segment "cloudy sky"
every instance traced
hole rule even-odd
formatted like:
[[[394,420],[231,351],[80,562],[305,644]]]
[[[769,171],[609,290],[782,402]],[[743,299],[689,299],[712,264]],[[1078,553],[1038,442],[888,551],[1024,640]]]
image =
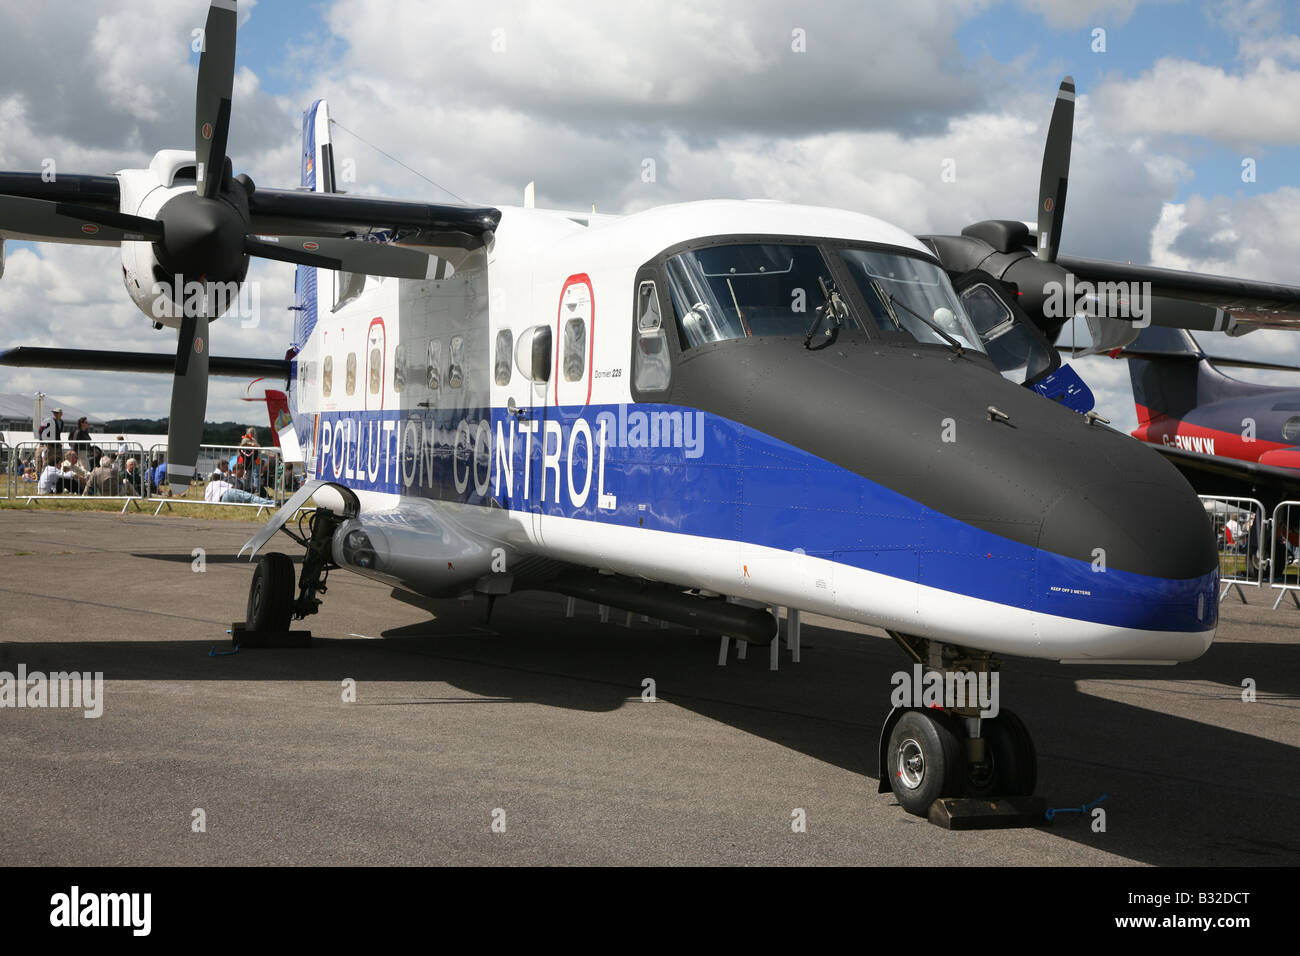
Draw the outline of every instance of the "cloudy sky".
[[[1063,252],[1300,284],[1300,14],[1284,0],[757,0],[454,4],[422,0],[242,1],[230,151],[236,167],[267,187],[297,185],[301,111],[323,95],[338,123],[418,170],[417,176],[346,132],[336,133],[336,157],[356,172],[352,191],[406,197],[518,205],[524,183],[536,179],[538,205],[629,213],[662,203],[711,198],[766,198],[849,208],[887,219],[915,233],[950,232],[983,218],[1033,218],[1045,128],[1060,77],[1072,73],[1080,88]],[[190,147],[197,57],[190,45],[207,12],[202,0],[117,0],[113,3],[0,1],[0,168],[95,173],[144,166],[159,147]],[[173,351],[174,331],[156,332],[123,294],[116,250],[10,243],[0,291],[0,348],[21,344]],[[0,392],[42,391],[106,417],[167,415],[168,381],[163,377],[0,370]],[[219,322],[211,333],[216,354],[283,355],[291,324],[292,266],[255,262],[263,318],[255,329]],[[1135,425],[1124,363],[1089,358],[1077,366],[1117,427]],[[1235,340],[1202,337],[1207,351],[1300,362],[1300,334],[1260,332]],[[240,402],[246,383],[214,379],[207,417],[260,420],[262,412]],[[645,159],[655,160],[655,182],[642,181]],[[1254,181],[1242,180],[1245,160],[1253,160]]]

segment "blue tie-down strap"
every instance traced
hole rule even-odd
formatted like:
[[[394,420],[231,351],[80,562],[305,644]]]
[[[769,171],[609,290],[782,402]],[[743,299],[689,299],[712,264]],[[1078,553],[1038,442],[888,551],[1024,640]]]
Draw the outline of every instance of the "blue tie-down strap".
[[[225,651],[217,651],[217,645],[213,645],[210,649],[209,653],[209,657],[224,656],[229,656],[238,653],[240,645],[236,644],[233,650]],[[227,629],[226,633],[230,634],[231,630]]]
[[[1074,813],[1085,814],[1090,810],[1108,798],[1108,794],[1104,794],[1092,802],[1079,807],[1055,808],[1050,808],[1045,811],[1045,817],[1047,821],[1051,821],[1057,813]]]

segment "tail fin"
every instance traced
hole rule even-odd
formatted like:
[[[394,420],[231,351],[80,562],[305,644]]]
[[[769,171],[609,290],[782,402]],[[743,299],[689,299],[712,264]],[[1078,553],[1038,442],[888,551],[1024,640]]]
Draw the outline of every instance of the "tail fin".
[[[1127,357],[1139,427],[1163,416],[1181,419],[1196,406],[1276,390],[1276,386],[1261,385],[1239,381],[1221,373],[1187,330],[1152,325],[1144,329],[1134,342],[1123,351],[1122,356]],[[1259,363],[1235,363],[1249,368]]]
[[[333,192],[335,187],[335,178],[327,101],[316,100],[304,113],[302,127],[301,186],[318,192]],[[286,358],[294,359],[309,340],[318,318],[318,269],[298,265],[295,277],[295,295],[293,333]],[[303,460],[303,449],[312,449],[313,419],[307,415],[293,414],[302,408],[298,362],[294,361],[291,368],[286,412],[290,423],[283,433],[273,421],[280,445],[295,451],[291,460]],[[267,411],[276,417],[269,402]]]
[[[335,179],[327,102],[323,99],[315,101],[304,113],[302,129],[301,186],[317,192],[335,192]],[[294,355],[305,345],[317,321],[317,271],[314,267],[298,266],[295,280],[295,320],[290,350]]]

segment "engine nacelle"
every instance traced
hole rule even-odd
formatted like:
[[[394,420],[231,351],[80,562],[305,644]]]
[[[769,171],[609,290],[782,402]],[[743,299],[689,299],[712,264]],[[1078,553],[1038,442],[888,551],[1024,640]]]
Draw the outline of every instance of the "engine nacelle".
[[[160,264],[154,244],[146,241],[121,243],[121,253],[124,285],[133,302],[156,324],[177,328],[186,312],[204,311],[211,319],[224,314],[238,306],[253,310],[242,287],[243,273],[234,282],[202,283],[199,276],[175,276]],[[155,220],[163,206],[171,199],[196,190],[194,151],[162,150],[155,155],[148,169],[124,170],[117,174],[121,186],[119,207],[121,212]]]

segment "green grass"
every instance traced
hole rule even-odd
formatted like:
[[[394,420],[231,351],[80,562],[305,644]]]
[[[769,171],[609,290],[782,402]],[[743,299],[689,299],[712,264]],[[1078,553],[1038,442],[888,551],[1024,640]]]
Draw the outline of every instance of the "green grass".
[[[25,497],[10,499],[0,499],[0,510],[110,512],[117,513],[122,511],[123,500],[84,500],[72,495],[44,498],[27,506]],[[271,505],[258,517],[256,508],[223,506],[216,504],[196,503],[161,509],[158,518],[167,516],[238,521],[254,521],[265,522],[277,509]],[[159,499],[138,499],[140,510],[128,507],[126,514],[146,514],[151,516],[158,507]],[[192,501],[202,501],[196,497]]]

